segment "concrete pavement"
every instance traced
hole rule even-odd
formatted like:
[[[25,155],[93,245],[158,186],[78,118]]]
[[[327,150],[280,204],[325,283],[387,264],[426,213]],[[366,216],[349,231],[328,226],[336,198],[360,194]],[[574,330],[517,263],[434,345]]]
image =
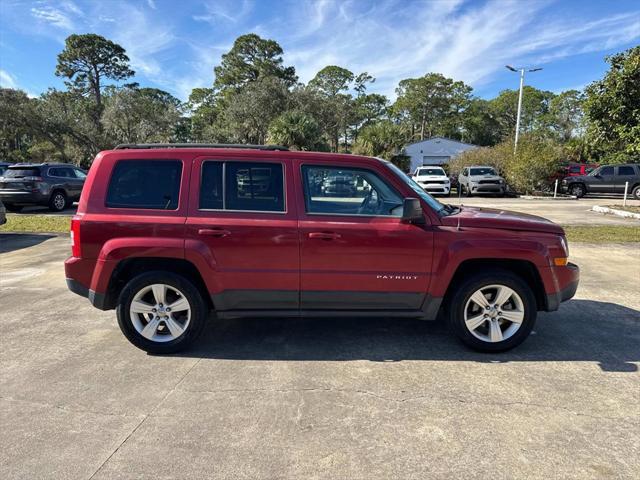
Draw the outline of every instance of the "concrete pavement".
[[[296,320],[260,319],[213,321],[194,350],[179,356],[149,356],[130,345],[120,333],[113,312],[100,312],[65,288],[62,262],[69,252],[69,237],[0,234],[0,302],[3,314],[0,356],[0,478],[156,479],[169,478],[315,478],[319,479],[426,478],[637,478],[640,474],[640,299],[640,249],[635,245],[571,245],[572,260],[582,266],[582,281],[575,300],[563,305],[558,313],[540,314],[534,335],[520,347],[503,355],[483,355],[464,349],[439,323],[392,319],[310,319]]]

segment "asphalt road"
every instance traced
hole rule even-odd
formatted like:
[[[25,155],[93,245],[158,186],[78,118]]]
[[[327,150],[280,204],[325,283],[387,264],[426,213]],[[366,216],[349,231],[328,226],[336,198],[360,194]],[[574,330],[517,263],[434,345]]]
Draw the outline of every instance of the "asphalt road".
[[[557,200],[549,199],[542,200],[518,198],[504,198],[485,196],[481,197],[461,198],[452,196],[447,198],[438,198],[445,203],[459,204],[489,208],[495,208],[518,211],[535,215],[542,216],[562,225],[640,225],[640,221],[611,215],[604,215],[590,210],[594,205],[607,206],[623,205],[621,197],[597,198],[583,198],[578,200],[568,199]],[[640,206],[640,200],[628,200],[627,205]]]
[[[0,479],[263,478],[362,479],[417,478],[636,478],[640,477],[640,249],[627,245],[571,245],[572,257],[582,268],[582,282],[575,300],[563,305],[558,313],[540,315],[534,335],[514,352],[496,355],[477,354],[462,347],[440,323],[393,319],[213,320],[196,348],[181,356],[149,356],[131,346],[119,332],[113,312],[100,312],[66,289],[62,263],[69,250],[69,237],[0,234],[0,299],[2,318],[0,361]]]

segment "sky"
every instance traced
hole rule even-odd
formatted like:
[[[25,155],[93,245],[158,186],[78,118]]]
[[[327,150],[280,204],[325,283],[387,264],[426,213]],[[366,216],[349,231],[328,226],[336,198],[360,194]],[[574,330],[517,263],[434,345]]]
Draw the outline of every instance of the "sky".
[[[426,1],[394,0],[197,0],[0,0],[0,86],[25,90],[30,96],[37,96],[51,87],[64,88],[63,80],[54,75],[57,54],[63,49],[65,38],[72,33],[98,33],[122,45],[126,50],[139,85],[161,88],[186,101],[192,88],[212,86],[214,68],[239,35],[252,32],[277,41],[284,48],[284,65],[294,65],[301,81],[307,82],[325,65],[340,65],[357,74],[366,71],[377,79],[368,89],[393,98],[400,79],[418,77],[430,72],[438,72],[471,85],[476,96],[491,98],[503,90],[518,87],[518,76],[504,68],[505,64],[544,68],[527,76],[526,83],[542,89],[558,92],[569,89],[580,89],[603,76],[607,69],[604,57],[640,44],[640,0],[448,0]]]

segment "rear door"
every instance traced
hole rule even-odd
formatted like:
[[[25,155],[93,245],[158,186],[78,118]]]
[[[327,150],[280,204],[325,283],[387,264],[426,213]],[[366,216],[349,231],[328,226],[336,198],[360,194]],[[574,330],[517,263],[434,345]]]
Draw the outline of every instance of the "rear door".
[[[299,309],[299,246],[296,209],[291,178],[290,161],[283,159],[242,156],[230,158],[199,157],[193,162],[188,219],[186,224],[187,238],[186,252],[197,250],[209,257],[212,266],[205,280],[210,287],[215,308],[220,311],[246,310],[265,311]]]
[[[638,173],[636,173],[636,167],[629,165],[624,165],[616,167],[616,180],[615,189],[616,193],[624,193],[625,189],[625,184],[628,183],[628,193],[630,194],[632,189],[634,185],[638,180]]]
[[[385,310],[414,311],[420,309],[428,291],[433,245],[433,234],[429,226],[401,223],[403,194],[384,174],[382,164],[377,168],[360,164],[349,164],[342,162],[336,164],[305,162],[294,172],[297,177],[296,185],[303,186],[298,193],[300,217],[300,249],[301,283],[300,306],[301,310]],[[313,188],[315,184],[330,183],[332,178],[352,178],[352,188],[335,191],[324,191]]]

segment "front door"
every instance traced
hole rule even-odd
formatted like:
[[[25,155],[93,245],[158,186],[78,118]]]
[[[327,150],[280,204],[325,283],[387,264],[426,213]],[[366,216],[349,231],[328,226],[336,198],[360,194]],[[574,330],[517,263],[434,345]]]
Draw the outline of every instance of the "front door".
[[[200,248],[214,266],[205,280],[211,291],[214,307],[219,311],[246,310],[266,311],[271,310],[297,310],[299,305],[299,246],[296,209],[292,181],[284,181],[291,176],[289,161],[242,158],[228,159],[199,158],[193,164],[187,232],[187,252]]]
[[[414,311],[420,309],[428,291],[433,245],[433,234],[429,226],[408,224],[401,221],[403,195],[385,179],[382,171],[373,167],[303,163],[300,170],[295,170],[304,189],[299,193],[301,285],[300,306],[301,310],[383,310]]]
[[[614,166],[606,166],[602,167],[596,176],[596,182],[589,184],[590,190],[594,193],[614,193],[616,185],[616,178],[614,174]]]

